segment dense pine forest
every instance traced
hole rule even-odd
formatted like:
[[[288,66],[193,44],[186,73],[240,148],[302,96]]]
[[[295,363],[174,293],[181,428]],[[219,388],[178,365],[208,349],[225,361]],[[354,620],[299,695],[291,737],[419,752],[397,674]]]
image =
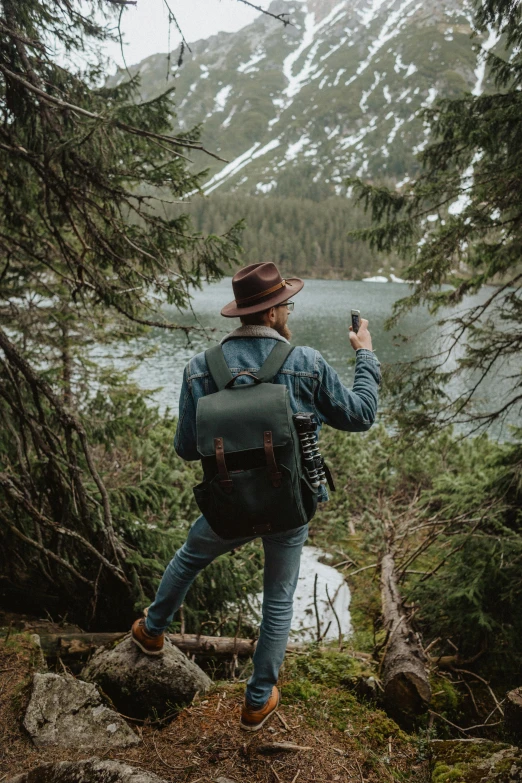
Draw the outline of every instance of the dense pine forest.
[[[244,257],[250,264],[272,259],[282,270],[307,277],[350,279],[359,279],[376,274],[379,269],[397,270],[400,264],[395,253],[380,254],[370,249],[366,243],[351,236],[350,232],[366,227],[368,222],[362,209],[358,208],[348,198],[332,195],[321,198],[319,187],[317,197],[306,199],[290,195],[282,196],[277,195],[248,197],[233,194],[223,195],[216,193],[206,198],[193,198],[191,204],[185,209],[191,217],[195,228],[205,234],[221,234],[240,221],[244,221],[240,238]],[[292,189],[296,186],[292,180]]]

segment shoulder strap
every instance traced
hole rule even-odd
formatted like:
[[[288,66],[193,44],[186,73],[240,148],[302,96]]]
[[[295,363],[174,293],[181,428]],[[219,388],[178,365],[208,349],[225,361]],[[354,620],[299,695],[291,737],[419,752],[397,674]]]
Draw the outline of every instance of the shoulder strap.
[[[205,353],[205,358],[211,375],[219,390],[223,390],[226,386],[233,378],[231,371],[226,363],[221,345],[219,344],[208,349]],[[286,342],[278,341],[272,350],[257,374],[259,381],[268,383],[272,381],[294,348]]]
[[[232,374],[225,360],[221,344],[218,344],[206,350],[205,354],[205,358],[211,375],[218,388],[219,391],[223,390],[225,387],[233,378]]]
[[[279,371],[289,355],[292,351],[294,347],[285,342],[278,341],[272,350],[257,374],[259,381],[268,383],[272,382],[275,376]]]

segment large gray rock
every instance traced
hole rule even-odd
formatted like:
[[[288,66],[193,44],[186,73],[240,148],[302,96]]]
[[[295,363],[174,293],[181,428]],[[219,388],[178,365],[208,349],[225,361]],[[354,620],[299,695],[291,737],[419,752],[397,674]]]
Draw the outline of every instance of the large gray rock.
[[[36,746],[45,746],[52,745],[65,747],[88,748],[93,747],[100,748],[125,747],[138,744],[140,740],[119,714],[105,705],[96,687],[92,684],[80,681],[71,676],[63,676],[51,673],[38,673],[34,675],[32,695],[24,719],[24,725]]]
[[[44,764],[28,772],[20,774],[5,783],[165,783],[165,781],[154,774],[120,762],[92,758],[87,760],[72,762],[68,761]]]
[[[446,783],[450,781],[454,783],[522,783],[522,751],[518,748],[504,743],[481,739],[459,739],[457,740],[435,740],[431,742],[432,754],[432,783]]]
[[[163,654],[159,656],[149,656],[141,652],[129,637],[125,637],[121,642],[111,649],[101,648],[81,672],[81,678],[97,684],[123,714],[135,717],[162,715],[173,710],[177,706],[189,703],[197,692],[205,693],[213,683],[202,670],[174,645],[166,642]]]
[[[506,697],[504,721],[507,734],[518,744],[522,744],[522,686],[507,693]]]

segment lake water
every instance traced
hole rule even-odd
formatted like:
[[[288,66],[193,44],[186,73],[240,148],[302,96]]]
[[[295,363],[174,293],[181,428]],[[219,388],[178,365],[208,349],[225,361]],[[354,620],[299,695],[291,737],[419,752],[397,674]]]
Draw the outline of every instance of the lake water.
[[[384,330],[385,320],[390,316],[394,302],[408,293],[408,286],[396,283],[373,283],[327,280],[307,280],[304,288],[295,298],[295,311],[290,315],[289,324],[293,334],[292,343],[298,345],[309,345],[320,351],[328,362],[338,371],[344,382],[350,383],[353,376],[353,368],[346,361],[354,356],[347,337],[351,308],[360,309],[362,316],[368,318],[375,351],[383,363],[392,363],[411,356],[411,348],[394,340],[392,333]],[[164,308],[166,318],[178,324],[200,326],[207,330],[205,334],[193,334],[188,345],[185,333],[155,329],[139,341],[140,347],[155,345],[156,355],[143,361],[135,372],[135,377],[142,388],[155,389],[154,398],[162,407],[177,408],[183,369],[188,360],[196,353],[207,348],[239,325],[239,319],[226,319],[219,315],[221,307],[232,299],[230,277],[194,293],[193,305],[197,320],[191,312],[181,313],[174,308]],[[418,350],[429,349],[433,337],[421,333],[433,322],[427,313],[418,311],[405,319],[403,326],[411,334],[416,334],[415,345]]]
[[[291,629],[291,637],[297,641],[312,641],[318,639],[317,618],[318,614],[320,628],[319,635],[326,641],[347,637],[351,634],[352,628],[349,608],[351,599],[350,590],[342,573],[324,561],[329,559],[327,553],[314,546],[304,546],[301,558],[299,577],[294,600],[294,606]],[[314,608],[317,602],[317,614]]]
[[[291,641],[300,642],[316,641],[319,635],[325,642],[349,637],[352,631],[350,608],[351,594],[342,572],[327,563],[336,561],[328,553],[315,546],[305,545],[302,551],[298,581],[295,593],[290,637]],[[251,620],[259,623],[261,619],[262,593],[251,597],[250,604],[253,611]],[[319,634],[317,625],[319,621]]]
[[[345,383],[350,385],[353,378],[353,367],[347,361],[355,355],[349,344],[348,329],[351,308],[359,309],[363,317],[368,318],[375,351],[383,365],[392,365],[419,355],[431,353],[440,340],[440,327],[426,309],[418,308],[402,319],[399,326],[391,331],[385,331],[384,324],[391,314],[394,303],[409,293],[409,286],[402,283],[325,280],[307,280],[304,288],[295,298],[295,309],[288,322],[293,334],[292,342],[297,345],[309,345],[320,351],[328,362],[336,369]],[[136,354],[142,347],[154,347],[156,351],[153,357],[141,361],[133,376],[142,388],[155,390],[151,399],[162,407],[177,411],[183,368],[191,356],[217,342],[226,334],[240,324],[238,319],[226,319],[219,315],[221,307],[232,299],[231,278],[226,278],[218,283],[205,286],[203,290],[194,292],[193,306],[195,315],[190,312],[179,313],[175,308],[165,308],[165,315],[172,322],[203,327],[206,333],[192,335],[190,345],[184,333],[155,329],[135,344]],[[492,395],[498,399],[503,386],[497,371],[481,390],[484,405],[488,405]],[[456,375],[448,384],[447,390],[452,396],[468,387],[471,380]],[[483,289],[478,296],[469,297],[459,306],[460,310],[483,301],[492,289]],[[455,355],[447,364],[445,369],[455,369]]]

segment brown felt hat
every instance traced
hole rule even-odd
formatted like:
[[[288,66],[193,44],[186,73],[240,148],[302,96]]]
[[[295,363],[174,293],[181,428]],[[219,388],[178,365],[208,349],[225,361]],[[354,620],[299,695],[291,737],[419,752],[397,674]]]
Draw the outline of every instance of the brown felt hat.
[[[283,279],[274,263],[270,262],[266,262],[249,265],[238,271],[232,278],[232,285],[235,299],[224,307],[221,311],[221,315],[228,317],[238,317],[266,310],[273,306],[283,303],[299,292],[304,287],[304,281],[298,278]]]

